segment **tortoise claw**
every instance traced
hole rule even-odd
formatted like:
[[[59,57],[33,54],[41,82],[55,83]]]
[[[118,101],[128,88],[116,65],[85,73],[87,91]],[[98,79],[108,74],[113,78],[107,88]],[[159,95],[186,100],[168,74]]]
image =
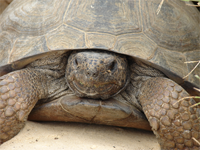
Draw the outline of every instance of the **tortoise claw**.
[[[138,97],[142,105],[144,112],[148,119],[154,133],[157,137],[162,149],[182,149],[186,148],[193,149],[199,149],[199,144],[194,139],[200,142],[200,119],[198,119],[200,115],[200,109],[198,106],[192,107],[196,102],[192,98],[184,99],[184,97],[188,97],[189,95],[183,88],[174,82],[168,79],[164,78],[156,78],[147,80],[143,85],[142,94]]]

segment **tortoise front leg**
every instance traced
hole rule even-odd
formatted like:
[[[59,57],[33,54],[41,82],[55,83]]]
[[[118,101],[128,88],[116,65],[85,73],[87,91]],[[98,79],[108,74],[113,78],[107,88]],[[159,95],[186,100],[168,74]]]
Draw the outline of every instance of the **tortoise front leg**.
[[[156,77],[157,78],[152,78],[144,82],[141,89],[141,94],[139,98],[145,114],[149,121],[153,131],[157,138],[161,146],[161,149],[192,149],[192,150],[200,148],[200,146],[193,138],[200,141],[200,119],[198,119],[200,115],[200,108],[196,107],[190,107],[196,103],[193,99],[185,99],[178,102],[177,101],[185,97],[188,97],[189,95],[183,88],[174,82],[166,78]]]
[[[24,126],[27,119],[28,115],[38,100],[45,96],[44,92],[45,93],[42,83],[44,83],[44,81],[39,71],[35,71],[34,69],[23,69],[25,70],[21,70],[10,73],[1,77],[0,78],[0,144],[10,139],[18,133]]]

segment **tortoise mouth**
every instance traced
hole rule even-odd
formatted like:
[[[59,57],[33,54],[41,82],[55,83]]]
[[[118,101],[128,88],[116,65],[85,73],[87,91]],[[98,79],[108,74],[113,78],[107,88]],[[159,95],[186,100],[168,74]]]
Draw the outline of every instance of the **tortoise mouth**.
[[[94,98],[98,99],[96,98],[106,99],[111,96],[106,96],[108,95],[112,95],[110,94],[114,95],[116,93],[114,92],[117,87],[118,89],[118,85],[117,85],[114,83],[103,83],[105,84],[99,83],[100,84],[96,83],[88,83],[88,81],[86,86],[83,82],[75,80],[72,83],[74,88],[72,89],[76,90],[76,91],[79,95],[79,97],[83,97]]]

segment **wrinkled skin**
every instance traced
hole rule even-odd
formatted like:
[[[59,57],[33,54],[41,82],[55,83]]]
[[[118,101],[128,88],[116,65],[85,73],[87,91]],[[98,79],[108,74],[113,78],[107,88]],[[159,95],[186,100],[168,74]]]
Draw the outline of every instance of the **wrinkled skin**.
[[[96,123],[105,124],[103,120],[107,120],[106,124],[124,126],[129,126],[130,122],[125,120],[131,116],[137,116],[140,112],[144,112],[151,126],[153,131],[157,137],[162,149],[199,149],[199,144],[192,139],[200,140],[200,121],[198,118],[200,115],[200,111],[198,107],[190,107],[196,102],[192,99],[185,99],[179,102],[178,100],[189,95],[181,86],[167,78],[159,71],[146,65],[139,61],[127,58],[119,54],[102,51],[81,51],[72,53],[68,58],[68,53],[58,52],[29,64],[25,69],[18,70],[5,75],[0,78],[0,109],[1,113],[0,120],[0,143],[7,141],[19,132],[23,127],[29,114],[35,105],[42,106],[49,103],[50,105],[57,102],[62,110],[62,112],[68,113],[78,121],[84,120],[89,123]],[[88,118],[84,113],[92,116],[97,102],[99,102],[97,114]],[[47,115],[48,118],[49,113],[41,114],[35,117],[36,118]],[[109,112],[112,105],[113,110],[115,110],[112,116]],[[67,96],[74,95],[69,99],[61,99]],[[58,107],[54,114],[60,113]],[[51,106],[47,111],[52,112]],[[50,115],[53,120],[58,120]],[[128,116],[123,115],[130,112]],[[34,114],[31,116],[34,120]],[[78,98],[79,96],[86,98]],[[104,65],[101,65],[102,60]],[[105,88],[102,91],[101,87]],[[111,84],[117,85],[116,87]],[[72,101],[73,97],[75,101]],[[139,113],[133,113],[137,111]]]

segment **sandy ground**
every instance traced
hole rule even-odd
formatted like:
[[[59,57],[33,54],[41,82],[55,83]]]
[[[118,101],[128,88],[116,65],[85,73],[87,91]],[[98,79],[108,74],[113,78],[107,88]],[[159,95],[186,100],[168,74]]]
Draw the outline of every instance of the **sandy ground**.
[[[28,121],[25,127],[19,134],[9,141],[6,142],[0,146],[0,150],[37,150],[41,149],[56,150],[112,150],[159,150],[160,148],[158,143],[153,133],[148,131],[126,128],[113,127],[109,126],[95,125],[75,123],[53,122],[34,122]]]

